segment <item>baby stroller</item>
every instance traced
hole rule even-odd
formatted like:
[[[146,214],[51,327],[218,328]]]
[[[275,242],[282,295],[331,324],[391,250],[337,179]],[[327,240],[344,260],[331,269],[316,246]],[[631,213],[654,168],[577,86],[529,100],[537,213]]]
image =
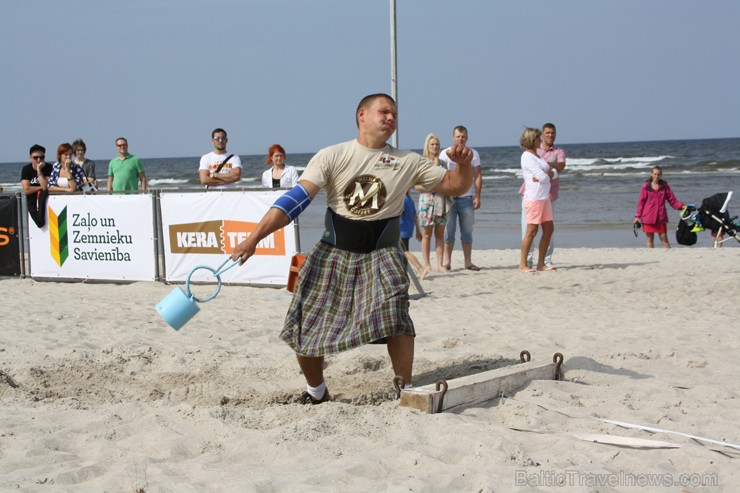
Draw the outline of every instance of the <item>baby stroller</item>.
[[[676,232],[676,239],[679,244],[690,245],[696,243],[696,233],[706,230],[711,230],[714,240],[713,244],[716,248],[732,238],[740,243],[740,223],[737,216],[731,217],[727,207],[734,192],[718,193],[704,199],[699,207],[689,204],[681,212],[681,220]]]

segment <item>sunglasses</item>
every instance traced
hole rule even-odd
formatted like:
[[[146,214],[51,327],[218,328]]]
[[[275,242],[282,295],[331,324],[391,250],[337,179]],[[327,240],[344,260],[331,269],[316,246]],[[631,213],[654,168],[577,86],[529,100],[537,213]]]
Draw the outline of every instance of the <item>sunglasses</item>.
[[[33,160],[34,159],[37,160],[41,160],[45,158],[45,155],[39,155],[35,156],[31,156]]]

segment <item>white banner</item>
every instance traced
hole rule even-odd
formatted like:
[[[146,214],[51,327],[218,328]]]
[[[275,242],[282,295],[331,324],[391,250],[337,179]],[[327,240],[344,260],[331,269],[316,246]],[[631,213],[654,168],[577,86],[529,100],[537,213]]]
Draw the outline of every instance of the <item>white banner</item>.
[[[29,221],[30,264],[32,277],[45,278],[91,279],[137,281],[155,280],[154,219],[152,197],[148,195],[51,195],[48,200],[46,225],[39,229],[33,221]]]
[[[285,191],[228,191],[203,193],[168,193],[163,190],[160,197],[165,267],[165,277],[168,282],[185,281],[194,267],[205,266],[215,269],[228,259],[237,245],[251,234],[257,224],[273,203]],[[286,285],[292,256],[296,253],[296,237],[293,223],[274,233],[258,243],[255,255],[244,265],[235,267],[221,275],[222,282],[240,284],[261,284]],[[191,282],[215,282],[213,272],[200,268],[193,273]]]

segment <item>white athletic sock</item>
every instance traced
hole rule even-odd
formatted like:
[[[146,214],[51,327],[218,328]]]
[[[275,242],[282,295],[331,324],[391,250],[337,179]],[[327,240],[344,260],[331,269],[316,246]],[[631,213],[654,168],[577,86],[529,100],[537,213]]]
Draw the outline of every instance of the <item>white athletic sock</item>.
[[[307,392],[316,400],[321,400],[324,396],[327,388],[324,380],[320,385],[316,387],[312,387],[309,385],[307,385]]]

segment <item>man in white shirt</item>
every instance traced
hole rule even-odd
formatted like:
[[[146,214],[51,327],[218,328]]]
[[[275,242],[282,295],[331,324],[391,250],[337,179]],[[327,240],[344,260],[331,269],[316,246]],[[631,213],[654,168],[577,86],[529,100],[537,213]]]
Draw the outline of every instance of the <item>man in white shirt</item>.
[[[201,157],[199,171],[200,182],[208,188],[225,188],[234,187],[241,179],[242,166],[239,156],[234,154],[227,155],[226,147],[228,140],[226,131],[220,128],[218,128],[212,131],[212,142],[214,147],[213,151]]]
[[[480,201],[482,186],[481,164],[479,153],[472,148],[473,156],[471,164],[473,173],[473,183],[470,188],[465,194],[453,198],[453,203],[448,213],[448,220],[444,238],[445,243],[443,261],[443,268],[451,270],[451,257],[454,246],[457,223],[459,218],[461,234],[460,234],[464,258],[464,267],[469,270],[480,271],[479,267],[472,263],[472,251],[474,216],[474,210],[480,208]],[[453,131],[453,143],[466,147],[468,137],[468,132],[465,126],[459,125]],[[451,149],[449,147],[440,153],[439,160],[450,170],[455,168],[456,164],[448,158],[447,151]]]

